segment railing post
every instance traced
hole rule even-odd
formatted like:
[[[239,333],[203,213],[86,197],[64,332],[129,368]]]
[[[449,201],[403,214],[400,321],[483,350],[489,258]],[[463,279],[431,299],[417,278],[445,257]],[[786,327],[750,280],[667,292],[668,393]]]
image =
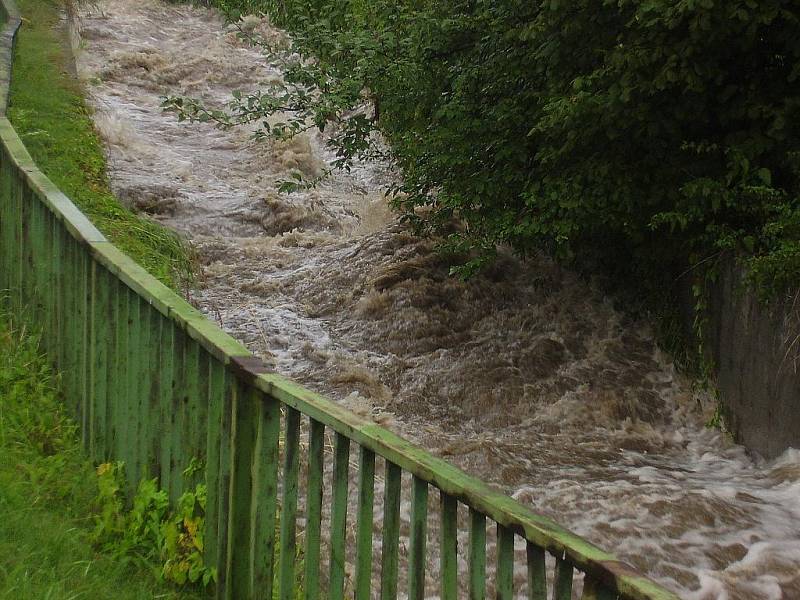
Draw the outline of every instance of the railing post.
[[[372,566],[373,557],[372,548],[374,497],[375,463],[375,456],[372,451],[362,446],[360,450],[359,466],[358,501],[356,543],[355,600],[370,600],[371,596]]]
[[[324,456],[324,425],[311,418],[309,436],[308,467],[306,499],[306,542],[305,546],[304,595],[305,600],[319,600],[320,596],[321,523],[322,514]]]
[[[287,408],[285,421],[283,485],[280,524],[280,531],[279,596],[280,600],[290,600],[294,599],[296,551],[296,521],[299,490],[298,486],[299,464],[299,432],[300,416],[299,412],[291,408]]]
[[[412,482],[411,527],[409,545],[409,573],[408,594],[409,600],[423,600],[425,595],[426,548],[427,528],[427,516],[428,482],[414,475]]]
[[[344,596],[345,548],[348,488],[349,455],[350,441],[346,436],[337,433],[335,437],[333,487],[331,526],[330,583],[329,596],[330,600],[342,600]]]
[[[485,600],[486,586],[485,582],[486,574],[486,519],[484,515],[474,509],[470,509],[469,551],[468,556],[469,580],[469,600]]]
[[[384,504],[384,516],[382,540],[381,600],[393,600],[397,599],[398,575],[398,559],[401,493],[402,475],[402,469],[393,463],[386,461]]]
[[[233,428],[231,438],[231,475],[228,561],[227,566],[227,590],[226,597],[235,600],[252,598],[253,588],[253,568],[252,555],[254,539],[252,504],[254,492],[253,479],[253,464],[256,453],[258,422],[255,406],[258,396],[241,381],[237,381],[233,401]]]
[[[253,471],[256,484],[252,501],[255,515],[255,537],[252,549],[252,558],[254,566],[253,581],[253,600],[272,600],[274,596],[276,525],[278,506],[278,473],[281,409],[278,400],[257,391],[253,396],[255,403],[255,413],[258,426],[257,444]]]
[[[219,519],[221,499],[220,488],[221,454],[223,413],[227,404],[225,400],[226,374],[224,367],[215,357],[208,355],[208,418],[206,432],[206,456],[205,479],[207,495],[205,518],[205,562],[208,567],[217,567],[220,549],[220,534]]]

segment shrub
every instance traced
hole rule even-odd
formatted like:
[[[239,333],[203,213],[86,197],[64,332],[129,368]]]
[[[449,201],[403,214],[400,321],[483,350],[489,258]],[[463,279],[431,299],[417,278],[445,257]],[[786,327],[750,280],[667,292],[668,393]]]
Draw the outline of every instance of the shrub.
[[[286,63],[286,85],[239,97],[227,115],[214,115],[223,124],[256,119],[289,107],[294,117],[268,134],[289,137],[310,123],[336,129],[330,141],[340,155],[336,166],[346,167],[350,158],[374,155],[374,130],[382,131],[404,176],[395,204],[422,230],[445,234],[451,248],[474,251],[466,270],[486,262],[498,244],[506,244],[523,254],[542,247],[565,260],[588,261],[617,273],[642,273],[653,285],[663,285],[662,277],[730,249],[746,253],[761,289],[774,292],[798,284],[798,151],[800,38],[796,35],[800,6],[787,0],[662,0],[574,1],[470,0],[422,1],[217,0],[232,16],[261,7],[293,34],[294,59]],[[167,103],[192,119],[202,116],[198,105]],[[462,226],[452,233],[454,217]]]

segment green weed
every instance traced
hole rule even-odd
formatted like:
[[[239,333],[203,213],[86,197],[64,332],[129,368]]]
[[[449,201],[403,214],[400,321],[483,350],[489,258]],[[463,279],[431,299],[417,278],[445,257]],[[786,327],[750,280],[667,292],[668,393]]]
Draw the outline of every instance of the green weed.
[[[152,576],[151,569],[126,557],[120,558],[98,550],[92,541],[95,518],[90,509],[97,495],[98,479],[80,444],[75,424],[66,415],[58,389],[59,379],[51,370],[38,345],[38,335],[0,311],[0,516],[0,600],[91,599],[140,600],[158,598],[197,598],[197,593],[174,590]]]
[[[203,564],[204,541],[204,515],[206,503],[206,487],[202,483],[180,496],[175,511],[170,511],[168,493],[159,488],[157,479],[145,479],[140,482],[130,510],[126,509],[124,494],[125,484],[124,464],[120,462],[100,464],[97,469],[99,511],[93,536],[96,542],[107,552],[120,558],[133,557],[145,565],[161,564],[159,575],[165,580],[180,585],[193,584],[206,589],[216,578],[215,569],[207,567]]]

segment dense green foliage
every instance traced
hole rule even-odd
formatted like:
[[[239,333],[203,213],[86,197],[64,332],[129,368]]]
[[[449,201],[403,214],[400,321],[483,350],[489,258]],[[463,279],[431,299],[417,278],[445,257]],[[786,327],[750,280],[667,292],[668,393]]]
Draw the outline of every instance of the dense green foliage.
[[[723,250],[745,255],[759,288],[768,295],[797,285],[800,274],[800,206],[798,199],[800,37],[796,36],[800,6],[788,0],[617,0],[613,2],[489,0],[213,0],[232,16],[262,10],[292,34],[293,59],[276,52],[272,60],[285,62],[286,83],[239,98],[227,114],[207,114],[192,101],[168,103],[185,117],[218,119],[222,124],[256,119],[287,108],[292,118],[268,134],[286,137],[311,122],[332,129],[343,167],[351,157],[373,154],[373,130],[382,131],[404,176],[395,201],[407,219],[426,229],[445,234],[453,247],[474,252],[472,266],[491,256],[497,244],[508,244],[522,254],[541,247],[562,258],[628,275],[637,274],[656,288],[690,265],[708,264]]]
[[[61,0],[17,0],[24,19],[17,38],[8,115],[16,130],[39,167],[88,217],[117,246],[167,285],[178,287],[182,280],[191,277],[191,263],[189,250],[176,235],[156,222],[134,214],[123,206],[110,191],[102,145],[93,127],[91,115],[84,102],[82,90],[71,73],[69,48],[61,17]]]
[[[198,596],[172,591],[153,576],[149,567],[124,557],[97,551],[92,541],[95,516],[91,510],[97,494],[98,479],[80,444],[75,425],[66,415],[58,391],[58,378],[52,373],[39,349],[37,337],[0,311],[0,516],[0,599],[31,600],[77,598],[136,600],[159,598],[189,598]]]

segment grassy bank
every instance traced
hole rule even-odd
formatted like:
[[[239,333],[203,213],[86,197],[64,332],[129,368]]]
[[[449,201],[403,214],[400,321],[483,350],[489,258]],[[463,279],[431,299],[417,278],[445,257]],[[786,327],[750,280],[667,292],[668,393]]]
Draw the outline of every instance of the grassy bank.
[[[192,272],[188,249],[175,234],[158,224],[130,212],[111,194],[102,146],[93,127],[90,112],[83,99],[82,91],[72,74],[70,52],[61,17],[61,0],[16,0],[24,19],[18,35],[13,71],[9,117],[37,164],[75,203],[112,242],[163,282],[175,289]]]
[[[97,477],[79,442],[74,424],[66,416],[57,391],[59,383],[39,351],[36,338],[6,315],[0,314],[0,516],[0,599],[26,600],[95,598],[102,599],[189,598],[193,596],[176,592],[161,584],[151,571],[140,562],[119,559],[96,551],[90,539],[95,519],[90,510],[98,491]]]
[[[82,448],[74,423],[66,416],[58,390],[58,377],[51,372],[39,350],[36,336],[6,313],[0,312],[0,516],[0,599],[155,598],[194,598],[194,593],[178,591],[155,576],[161,567],[119,553],[98,551],[94,536],[99,478]],[[176,288],[190,273],[189,251],[170,231],[125,209],[110,192],[104,156],[80,88],[72,75],[69,50],[60,15],[59,0],[16,0],[23,16],[15,57],[9,117],[38,165],[119,248],[126,252],[166,284]]]

